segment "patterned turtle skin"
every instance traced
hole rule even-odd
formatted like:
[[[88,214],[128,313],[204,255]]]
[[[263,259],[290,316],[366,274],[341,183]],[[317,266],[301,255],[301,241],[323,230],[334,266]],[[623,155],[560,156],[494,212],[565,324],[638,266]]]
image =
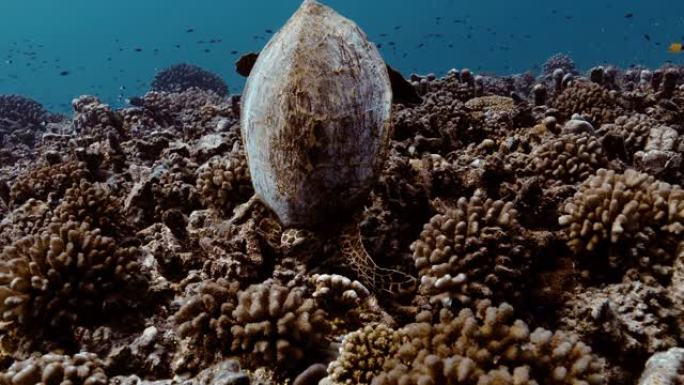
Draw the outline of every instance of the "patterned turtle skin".
[[[305,0],[288,22],[267,44],[260,54],[247,80],[242,98],[241,130],[256,196],[275,212],[285,227],[311,229],[326,227],[340,227],[342,251],[348,263],[371,287],[396,292],[398,288],[411,286],[411,278],[392,271],[381,272],[363,248],[358,228],[355,224],[339,226],[341,221],[350,221],[365,200],[384,163],[390,143],[392,90],[386,66],[377,49],[356,24],[314,0]],[[284,247],[290,242],[302,242],[299,236],[284,238]],[[381,279],[378,275],[394,279]]]

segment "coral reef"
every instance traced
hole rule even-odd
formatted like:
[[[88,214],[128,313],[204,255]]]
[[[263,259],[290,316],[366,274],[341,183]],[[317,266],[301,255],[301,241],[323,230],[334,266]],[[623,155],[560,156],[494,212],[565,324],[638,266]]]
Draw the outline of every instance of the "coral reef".
[[[88,353],[79,353],[72,356],[53,354],[32,357],[23,361],[13,363],[10,367],[0,373],[0,384],[4,385],[59,384],[88,385],[106,385],[110,383],[104,369],[104,365],[95,355]]]
[[[157,73],[151,85],[151,89],[155,91],[172,92],[182,92],[192,88],[196,88],[208,91],[212,91],[221,96],[226,96],[228,93],[228,87],[224,81],[218,76],[197,66],[185,63],[181,63],[169,67]]]
[[[684,189],[656,180],[653,176],[630,169],[621,174],[611,170],[599,169],[596,174],[585,181],[579,186],[579,190],[563,209],[565,215],[559,216],[559,223],[566,228],[568,246],[581,257],[580,262],[590,266],[595,266],[587,275],[600,273],[600,265],[603,261],[611,268],[622,272],[630,268],[638,268],[640,273],[652,274],[662,279],[670,276],[675,255],[684,227]]]
[[[59,163],[52,165],[47,165],[33,169],[29,169],[26,173],[19,176],[11,186],[9,196],[13,205],[18,205],[23,203],[32,198],[39,200],[46,200],[52,193],[54,199],[59,199],[67,189],[79,183],[81,179],[88,177],[89,172],[85,163],[77,161],[68,161],[63,163]]]
[[[622,111],[618,98],[606,89],[595,83],[580,81],[572,83],[566,88],[553,101],[552,106],[558,110],[561,118],[565,119],[569,119],[575,114],[580,114],[585,116],[596,126],[614,121],[617,117],[621,115]]]
[[[234,151],[226,157],[212,158],[198,169],[196,187],[201,201],[206,207],[216,209],[226,214],[230,214],[235,205],[246,201],[254,193],[251,182],[249,170],[244,152],[240,151]]]
[[[591,348],[573,336],[558,332],[552,332],[541,328],[531,331],[526,323],[513,317],[513,308],[505,303],[497,307],[490,307],[484,302],[479,304],[476,312],[464,308],[457,316],[445,309],[440,310],[437,321],[433,323],[431,314],[419,314],[420,322],[410,324],[399,331],[402,335],[402,343],[393,357],[385,363],[383,372],[372,381],[377,385],[404,384],[536,384],[540,383],[563,384],[601,384],[605,382],[604,361],[591,352]]]
[[[227,350],[230,346],[231,341],[232,313],[236,305],[239,286],[237,282],[229,282],[223,278],[215,281],[203,281],[196,290],[196,294],[187,298],[174,317],[179,337],[188,340],[183,341],[183,345],[192,345],[184,348],[185,352],[179,355],[178,359],[174,364],[175,368],[192,369],[197,369],[201,364],[213,361],[216,354]]]
[[[454,208],[449,208],[446,213],[434,216],[424,227],[419,239],[411,247],[417,268],[421,276],[420,292],[430,296],[432,301],[439,301],[447,303],[454,299],[457,303],[469,304],[478,299],[492,298],[512,300],[521,294],[525,277],[531,263],[531,253],[522,233],[522,229],[516,219],[518,215],[511,202],[487,199],[479,189],[471,198],[459,198]]]
[[[213,384],[421,384],[646,384],[683,382],[681,347],[684,343],[684,190],[684,67],[669,64],[659,68],[602,66],[580,71],[567,55],[552,56],[539,73],[501,76],[454,68],[442,76],[391,73],[393,87],[402,87],[389,112],[386,158],[377,164],[377,179],[365,185],[359,203],[337,215],[323,215],[326,229],[288,227],[268,206],[256,199],[241,124],[241,97],[228,97],[224,82],[186,65],[160,72],[154,90],[130,100],[129,107],[115,108],[90,95],[74,99],[72,118],[52,115],[34,101],[16,96],[0,96],[0,368],[0,384]],[[386,295],[358,276],[346,256],[354,253],[360,260],[413,275],[420,287],[404,296]],[[314,126],[311,137],[292,139],[295,146],[319,142]],[[311,147],[304,160],[330,155]],[[250,70],[254,54],[241,63],[242,72]],[[345,199],[333,189],[331,204]],[[334,183],[351,182],[336,173]],[[339,228],[356,231],[331,234]]]
[[[328,369],[329,379],[332,384],[361,385],[369,385],[374,377],[382,373],[385,362],[396,354],[401,344],[400,333],[382,324],[370,324],[345,336],[340,347],[340,352],[336,360],[330,363]]]
[[[137,292],[138,299],[143,298],[146,280],[137,259],[137,249],[117,245],[114,239],[100,235],[100,229],[92,229],[85,223],[67,222],[63,224],[54,223],[35,235],[26,236],[5,248],[0,256],[0,291],[2,320],[12,326],[10,333],[20,331],[23,336],[39,341],[48,338],[63,338],[69,334],[63,334],[77,325],[103,321],[103,317],[125,307],[130,300],[126,293]]]
[[[313,351],[324,347],[326,331],[329,327],[325,312],[317,306],[316,302],[302,286],[289,288],[272,281],[251,286],[238,294],[238,304],[232,314],[236,324],[231,328],[233,352],[245,352],[248,364],[269,364],[284,368],[291,368],[300,365],[302,361],[308,359]]]
[[[530,161],[525,169],[527,175],[542,176],[547,185],[574,184],[585,180],[599,169],[608,166],[608,161],[601,143],[599,139],[589,134],[564,134],[558,137],[550,139],[535,147],[529,156]]]

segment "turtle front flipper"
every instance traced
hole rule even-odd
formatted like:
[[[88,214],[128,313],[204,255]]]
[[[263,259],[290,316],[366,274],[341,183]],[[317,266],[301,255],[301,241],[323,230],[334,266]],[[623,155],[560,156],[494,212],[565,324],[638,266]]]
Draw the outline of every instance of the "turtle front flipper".
[[[415,277],[400,271],[381,267],[376,264],[368,253],[363,244],[359,227],[355,224],[345,227],[340,235],[341,256],[344,260],[346,266],[352,270],[357,276],[360,282],[377,294],[382,293],[388,293],[394,296],[406,296],[414,293],[417,287],[417,281]]]

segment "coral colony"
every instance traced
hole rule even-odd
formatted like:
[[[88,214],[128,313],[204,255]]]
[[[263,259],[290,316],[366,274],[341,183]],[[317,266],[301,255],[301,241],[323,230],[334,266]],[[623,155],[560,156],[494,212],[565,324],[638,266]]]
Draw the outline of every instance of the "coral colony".
[[[36,102],[19,96],[0,96],[0,385],[130,384],[515,385],[682,384],[684,377],[684,272],[684,66],[624,70],[608,66],[580,72],[568,56],[554,55],[543,67],[543,74],[500,77],[453,69],[443,77],[414,75],[407,79],[386,66],[375,47],[355,24],[315,1],[307,0],[257,57],[241,62],[241,72],[249,76],[243,96],[231,95],[222,79],[197,67],[180,64],[158,73],[151,91],[135,100],[131,108],[113,109],[90,95],[73,100],[73,117],[51,115]]]

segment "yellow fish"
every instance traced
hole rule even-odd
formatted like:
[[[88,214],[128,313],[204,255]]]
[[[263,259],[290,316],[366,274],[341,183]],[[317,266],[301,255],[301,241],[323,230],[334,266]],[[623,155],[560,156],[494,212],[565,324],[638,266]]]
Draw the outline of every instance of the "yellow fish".
[[[682,53],[684,50],[683,44],[681,43],[673,43],[669,46],[668,51],[668,52],[673,53]]]

